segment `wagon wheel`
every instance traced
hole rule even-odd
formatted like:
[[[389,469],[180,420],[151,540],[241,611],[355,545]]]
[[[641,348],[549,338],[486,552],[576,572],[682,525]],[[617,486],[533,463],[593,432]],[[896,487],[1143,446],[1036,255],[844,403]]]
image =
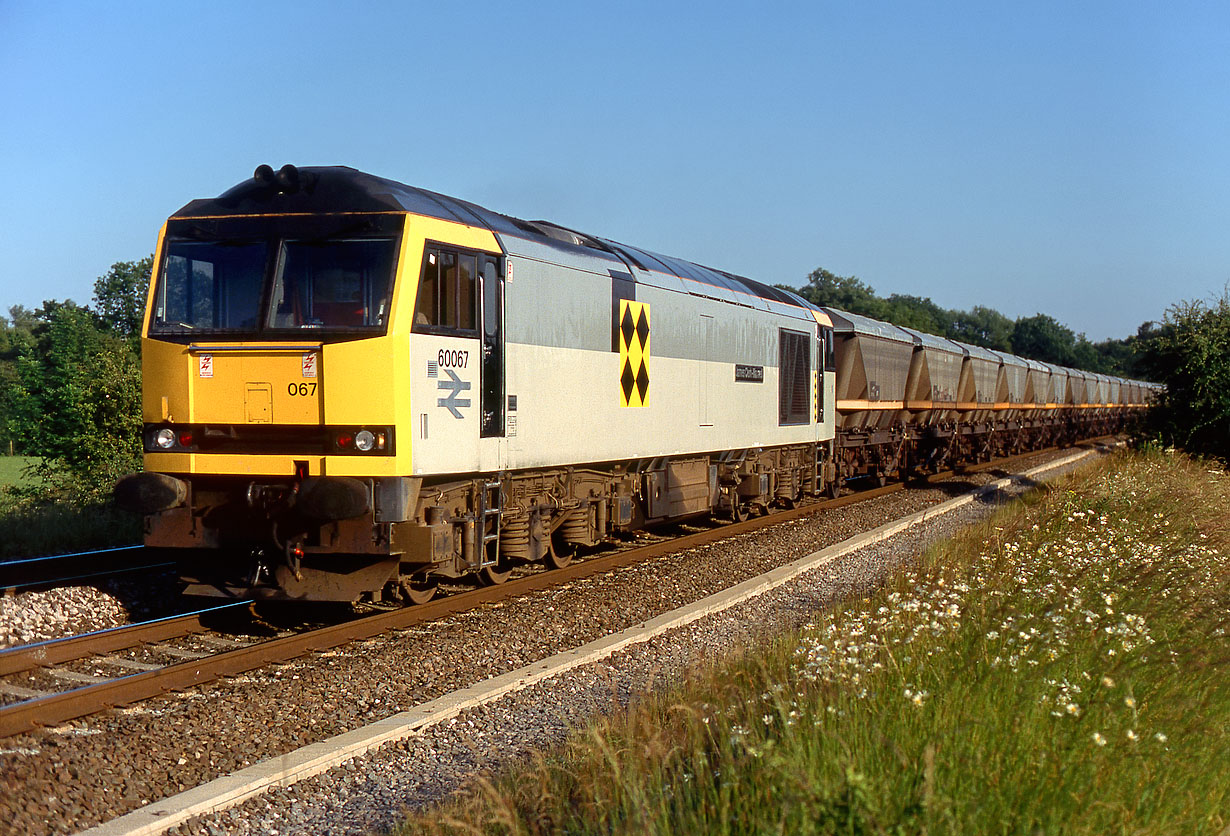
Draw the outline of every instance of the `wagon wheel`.
[[[829,499],[835,499],[839,496],[840,487],[837,479],[833,479],[826,483],[823,489],[823,495]]]

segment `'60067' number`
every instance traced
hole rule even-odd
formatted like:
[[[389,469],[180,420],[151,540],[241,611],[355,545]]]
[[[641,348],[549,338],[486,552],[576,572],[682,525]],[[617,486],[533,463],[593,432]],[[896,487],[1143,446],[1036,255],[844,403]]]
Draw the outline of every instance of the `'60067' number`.
[[[310,396],[315,394],[317,384],[314,382],[303,382],[298,384],[294,383],[288,384],[288,394],[291,396]]]
[[[466,368],[468,360],[469,350],[453,350],[441,349],[438,353],[438,357],[437,362],[440,368]]]

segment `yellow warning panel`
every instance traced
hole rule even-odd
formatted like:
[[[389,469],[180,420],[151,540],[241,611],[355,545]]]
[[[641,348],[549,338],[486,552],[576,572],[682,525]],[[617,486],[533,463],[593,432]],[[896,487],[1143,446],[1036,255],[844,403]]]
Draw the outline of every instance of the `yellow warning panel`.
[[[650,309],[648,304],[621,298],[619,315],[620,385],[620,407],[643,407],[648,406],[650,342]]]

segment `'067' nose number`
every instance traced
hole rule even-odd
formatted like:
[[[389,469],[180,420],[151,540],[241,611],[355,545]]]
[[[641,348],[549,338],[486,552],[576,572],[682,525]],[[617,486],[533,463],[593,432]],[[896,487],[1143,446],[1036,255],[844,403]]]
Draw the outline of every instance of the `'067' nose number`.
[[[298,384],[294,383],[288,384],[287,392],[291,396],[311,396],[315,394],[317,384],[314,382],[303,382]]]

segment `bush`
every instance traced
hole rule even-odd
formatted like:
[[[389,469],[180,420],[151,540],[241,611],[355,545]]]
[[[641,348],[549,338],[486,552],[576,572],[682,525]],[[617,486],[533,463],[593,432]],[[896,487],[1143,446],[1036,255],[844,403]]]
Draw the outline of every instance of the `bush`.
[[[25,358],[20,367],[25,388],[24,434],[30,450],[44,459],[36,472],[42,479],[41,491],[61,499],[98,500],[108,496],[115,479],[141,468],[140,433],[140,364],[129,341],[98,329],[88,309],[66,304],[49,315],[44,339],[47,349],[42,358]]]
[[[10,309],[8,321],[0,317],[0,439],[16,452],[39,457],[38,483],[17,489],[18,498],[91,503],[106,502],[116,478],[141,469],[140,321],[153,257],[138,262],[119,262],[95,283],[93,307],[49,300],[33,312],[17,306]]]
[[[1210,303],[1195,301],[1178,303],[1167,311],[1162,327],[1141,344],[1141,362],[1152,379],[1164,383],[1166,387],[1150,417],[1149,430],[1156,439],[1196,454],[1230,460],[1230,291],[1229,287],[1220,298]]]

